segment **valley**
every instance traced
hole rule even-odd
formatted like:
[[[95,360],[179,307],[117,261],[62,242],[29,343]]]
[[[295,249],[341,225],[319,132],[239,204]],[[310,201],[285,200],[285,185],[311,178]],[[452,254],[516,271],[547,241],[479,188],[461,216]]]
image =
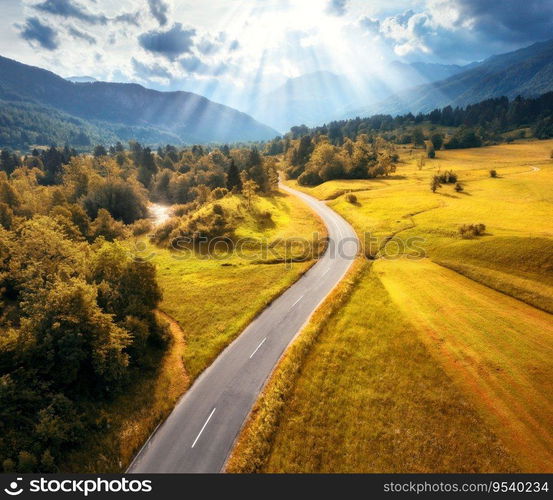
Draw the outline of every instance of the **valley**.
[[[553,344],[551,313],[552,232],[550,223],[553,141],[529,141],[510,145],[439,153],[421,168],[410,151],[401,152],[396,178],[380,180],[329,181],[314,188],[298,187],[324,200],[353,225],[361,237],[368,233],[381,243],[378,254],[365,245],[365,254],[373,258],[359,268],[356,283],[342,306],[314,327],[316,341],[302,358],[302,370],[288,381],[285,404],[273,417],[272,429],[261,428],[261,417],[266,421],[272,409],[260,410],[269,403],[276,407],[270,387],[261,399],[229,465],[229,471],[304,472],[506,472],[520,470],[539,472],[551,470],[551,351]],[[433,194],[428,183],[437,170],[453,170],[464,188],[461,193],[446,185]],[[459,226],[469,223],[485,223],[485,235],[469,239],[460,238]],[[269,447],[257,448],[256,435],[262,430]],[[425,257],[408,246],[415,237]],[[287,369],[285,360],[273,377],[276,381]],[[497,178],[490,178],[490,168],[498,172]],[[349,189],[356,198],[348,200]]]
[[[492,2],[482,0],[245,2],[178,2],[170,0],[93,0],[5,0],[0,54],[0,473],[17,476],[4,491],[17,496],[20,481],[37,474],[107,474],[114,475],[155,474],[156,495],[165,495],[161,482],[186,474],[180,497],[194,474],[268,474],[286,480],[286,474],[344,474],[368,474],[389,493],[388,475],[461,474],[474,485],[482,474],[502,474],[483,481],[481,487],[522,484],[516,475],[553,473],[553,5],[543,0]],[[537,475],[533,491],[546,492],[550,484]]]

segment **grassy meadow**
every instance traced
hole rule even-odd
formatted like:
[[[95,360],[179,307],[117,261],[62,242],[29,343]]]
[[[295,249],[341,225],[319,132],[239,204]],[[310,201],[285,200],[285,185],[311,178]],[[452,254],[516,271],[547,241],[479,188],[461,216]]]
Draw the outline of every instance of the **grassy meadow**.
[[[247,444],[256,441],[249,433],[260,427],[255,415],[242,436],[230,465],[231,471],[306,472],[553,472],[553,356],[552,302],[553,298],[553,228],[551,224],[553,193],[553,141],[526,141],[514,144],[467,150],[438,151],[437,158],[418,167],[419,152],[403,152],[396,175],[382,180],[330,181],[314,188],[299,188],[324,200],[350,222],[365,241],[365,253],[371,258],[348,300],[318,325],[318,340],[306,355],[271,432],[265,431],[269,443],[253,463]],[[455,171],[464,190],[458,193],[450,183],[431,193],[430,180],[437,172]],[[465,224],[486,224],[485,235],[463,240],[458,228]],[[263,408],[275,396],[267,392],[257,406]],[[343,195],[354,192],[355,202]],[[377,239],[371,245],[366,233]],[[490,177],[490,170],[496,170],[497,178]]]
[[[101,411],[109,423],[109,431],[92,435],[81,451],[72,454],[62,469],[74,472],[111,472],[125,469],[136,452],[154,429],[170,412],[179,398],[194,380],[264,307],[300,277],[316,261],[292,262],[286,263],[269,255],[263,255],[255,244],[245,245],[241,255],[216,253],[210,257],[200,252],[174,251],[153,246],[145,236],[135,241],[128,242],[131,251],[142,258],[151,260],[156,265],[158,280],[163,291],[160,315],[169,323],[173,341],[168,351],[157,361],[158,369],[134,384],[131,391],[118,397]],[[216,202],[238,220],[236,238],[263,239],[276,244],[281,256],[284,251],[279,242],[292,237],[301,237],[313,242],[313,233],[317,233],[322,241],[326,235],[324,226],[303,203],[293,197],[283,194],[272,197],[257,197],[250,208],[240,197],[230,196]]]

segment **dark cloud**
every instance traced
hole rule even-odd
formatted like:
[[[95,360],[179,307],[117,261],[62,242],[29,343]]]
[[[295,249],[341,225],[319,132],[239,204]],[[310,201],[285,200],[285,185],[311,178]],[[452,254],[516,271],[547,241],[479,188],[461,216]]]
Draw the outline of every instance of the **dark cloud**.
[[[151,14],[152,14],[161,26],[165,26],[168,21],[167,13],[168,15],[169,5],[162,0],[148,0],[148,4],[150,9]]]
[[[367,17],[359,19],[359,26],[371,33],[382,35],[382,39],[398,56],[417,60],[421,58],[432,61],[465,63],[486,58],[490,55],[508,52],[533,42],[553,38],[553,2],[540,0],[505,0],[498,2],[483,0],[427,0],[427,8],[417,11],[410,9],[402,13],[397,13],[378,20]]]
[[[134,13],[126,13],[118,15],[112,19],[115,22],[123,23],[127,24],[131,24],[135,26],[140,26],[139,19],[140,15],[139,11]]]
[[[199,52],[205,55],[210,55],[214,54],[220,50],[221,46],[213,41],[204,37],[197,45]]]
[[[204,75],[219,76],[227,72],[229,68],[227,64],[223,63],[218,63],[214,65],[209,65],[205,63],[196,56],[193,55],[179,60],[179,63],[184,70],[189,74]]]
[[[460,13],[460,21],[468,19],[473,20],[473,29],[486,35],[491,38],[513,42],[525,42],[553,38],[553,2],[549,0],[502,0],[501,2],[485,0],[450,0]]]
[[[57,49],[59,45],[56,32],[51,28],[43,23],[36,17],[27,19],[25,25],[21,26],[17,25],[20,30],[20,36],[24,39],[30,42],[36,42],[43,48],[51,51]]]
[[[184,30],[181,23],[176,23],[169,31],[163,31],[153,30],[139,36],[139,43],[145,50],[160,54],[170,59],[174,60],[179,56],[186,53],[190,53],[194,45],[193,37],[197,34],[194,28]]]
[[[145,80],[152,78],[157,78],[172,79],[172,75],[170,71],[159,63],[155,63],[151,65],[144,64],[133,57],[131,60],[134,72],[136,75]]]
[[[33,6],[36,9],[43,12],[63,17],[67,19],[70,18],[77,19],[84,22],[95,25],[105,25],[110,21],[138,25],[139,13],[123,13],[113,18],[109,18],[102,14],[96,14],[92,13],[80,4],[72,0],[46,0]]]
[[[52,14],[61,16],[65,18],[74,18],[92,24],[107,24],[108,18],[101,14],[92,14],[84,7],[76,3],[73,3],[72,0],[45,0],[45,1],[34,6],[35,9]]]
[[[74,38],[81,39],[87,42],[92,45],[96,44],[98,42],[97,41],[94,37],[87,33],[79,30],[74,27],[69,27],[68,29],[68,33]]]
[[[192,55],[192,56],[182,59],[179,62],[183,69],[189,73],[194,73],[205,74],[209,72],[210,70],[209,66],[204,63],[196,56]]]
[[[332,15],[338,16],[342,16],[346,13],[349,0],[329,0],[327,5],[326,12]]]

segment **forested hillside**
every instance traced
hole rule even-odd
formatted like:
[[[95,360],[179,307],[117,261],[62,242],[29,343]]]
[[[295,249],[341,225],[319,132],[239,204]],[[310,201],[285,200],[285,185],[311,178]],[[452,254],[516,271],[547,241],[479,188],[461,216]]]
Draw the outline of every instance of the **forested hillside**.
[[[453,134],[460,127],[474,131],[480,138],[480,145],[486,142],[500,142],[504,140],[503,134],[522,128],[530,129],[533,136],[540,139],[553,137],[553,91],[536,98],[526,98],[520,97],[510,100],[506,97],[490,99],[464,107],[455,107],[449,106],[435,109],[427,113],[396,115],[374,115],[367,118],[359,118],[331,122],[319,127],[310,128],[303,126],[293,127],[286,137],[295,139],[308,135],[312,137],[325,134],[333,144],[340,144],[347,138],[354,140],[360,134],[382,134],[386,139],[400,144],[417,143],[417,139],[414,135],[414,130],[424,125],[450,129]]]
[[[108,150],[98,145],[92,155],[79,155],[74,149],[52,147],[23,157],[4,149],[0,155],[0,328],[3,332],[0,341],[0,466],[4,472],[51,472],[93,432],[108,432],[110,418],[100,411],[101,404],[115,400],[142,378],[152,375],[169,341],[167,330],[154,313],[163,297],[153,264],[130,253],[126,239],[152,231],[148,210],[149,199],[178,204],[172,219],[156,231],[154,240],[166,245],[168,237],[232,236],[237,219],[219,205],[207,206],[233,192],[248,206],[254,197],[275,191],[277,180],[273,159],[262,157],[256,149],[211,149],[200,146],[184,149],[168,146],[155,152],[133,141],[127,150],[119,143]]]
[[[427,112],[435,108],[450,105],[454,107],[465,106],[487,99],[505,96],[513,99],[519,95],[526,97],[536,97],[542,94],[553,91],[553,39],[511,52],[490,57],[481,62],[470,67],[464,71],[441,81],[414,87],[396,94],[376,104],[361,108],[348,115],[384,113],[394,114]]]
[[[73,146],[78,146],[85,142],[101,142],[108,144],[118,140],[127,141],[131,139],[140,140],[148,144],[171,143],[188,143],[255,141],[275,137],[277,132],[239,111],[211,101],[199,95],[188,92],[160,92],[148,89],[136,84],[127,84],[100,82],[74,83],[45,70],[0,57],[0,117],[7,115],[0,122],[0,146],[24,147],[30,145],[49,145],[56,136]],[[46,121],[45,115],[52,113],[52,109],[57,111],[54,121]],[[23,120],[21,124],[12,118],[17,109]],[[61,120],[62,130],[57,133],[52,126],[59,125]],[[38,120],[34,119],[34,112],[38,112]],[[9,142],[3,142],[5,136]]]

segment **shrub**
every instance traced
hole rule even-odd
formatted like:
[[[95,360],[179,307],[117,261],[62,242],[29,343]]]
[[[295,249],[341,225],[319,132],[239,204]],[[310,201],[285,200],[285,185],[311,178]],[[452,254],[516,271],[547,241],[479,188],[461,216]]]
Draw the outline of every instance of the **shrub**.
[[[272,213],[269,211],[264,211],[260,213],[260,218],[266,221],[272,221]]]
[[[212,199],[217,200],[224,198],[229,192],[227,188],[218,187],[211,192],[211,195]]]
[[[437,156],[436,155],[435,149],[433,145],[430,145],[428,149],[427,154],[429,159],[433,159]]]
[[[173,230],[169,236],[169,240],[173,241],[181,239],[186,242],[195,243],[213,239],[214,238],[230,238],[234,236],[235,225],[225,217],[222,208],[216,204],[211,212],[195,213],[179,221],[179,225]]]
[[[18,464],[17,468],[18,472],[27,473],[34,472],[37,465],[37,461],[34,455],[25,451],[21,451],[18,456]]]
[[[467,239],[471,239],[475,237],[480,236],[484,234],[486,230],[486,225],[479,223],[481,224],[464,224],[459,228],[459,232],[462,238]]]
[[[464,190],[464,189],[461,183],[457,182],[455,186],[455,191],[458,192],[463,192]]]
[[[303,186],[313,186],[321,184],[323,181],[317,172],[311,171],[304,171],[298,178],[298,183]]]
[[[433,193],[435,193],[441,186],[440,177],[436,175],[434,175],[430,183],[430,186]]]
[[[121,222],[114,219],[107,210],[102,208],[98,212],[97,218],[91,223],[91,238],[94,240],[101,236],[102,236],[108,241],[112,241],[118,238],[126,237],[125,225]]]
[[[166,243],[169,239],[171,233],[177,229],[180,223],[180,218],[174,217],[157,227],[155,231],[151,237],[152,242],[158,245],[162,245]]]
[[[493,169],[489,171],[490,177],[493,178],[497,178],[497,171]]]
[[[453,184],[457,183],[458,179],[458,177],[456,173],[452,171],[444,171],[446,172],[437,175],[438,181],[439,179],[440,184]]]
[[[4,474],[5,473],[13,473],[16,471],[16,467],[15,463],[11,458],[10,460],[9,458],[4,460],[2,464]]]
[[[346,195],[346,201],[351,204],[356,204],[358,200],[357,199],[356,195],[350,193]]]
[[[153,229],[153,223],[148,219],[140,219],[133,223],[130,227],[133,236],[139,236],[145,234],[149,232]]]
[[[177,217],[181,217],[195,210],[200,206],[197,202],[191,202],[189,203],[176,205],[172,207],[171,212],[173,216]]]

